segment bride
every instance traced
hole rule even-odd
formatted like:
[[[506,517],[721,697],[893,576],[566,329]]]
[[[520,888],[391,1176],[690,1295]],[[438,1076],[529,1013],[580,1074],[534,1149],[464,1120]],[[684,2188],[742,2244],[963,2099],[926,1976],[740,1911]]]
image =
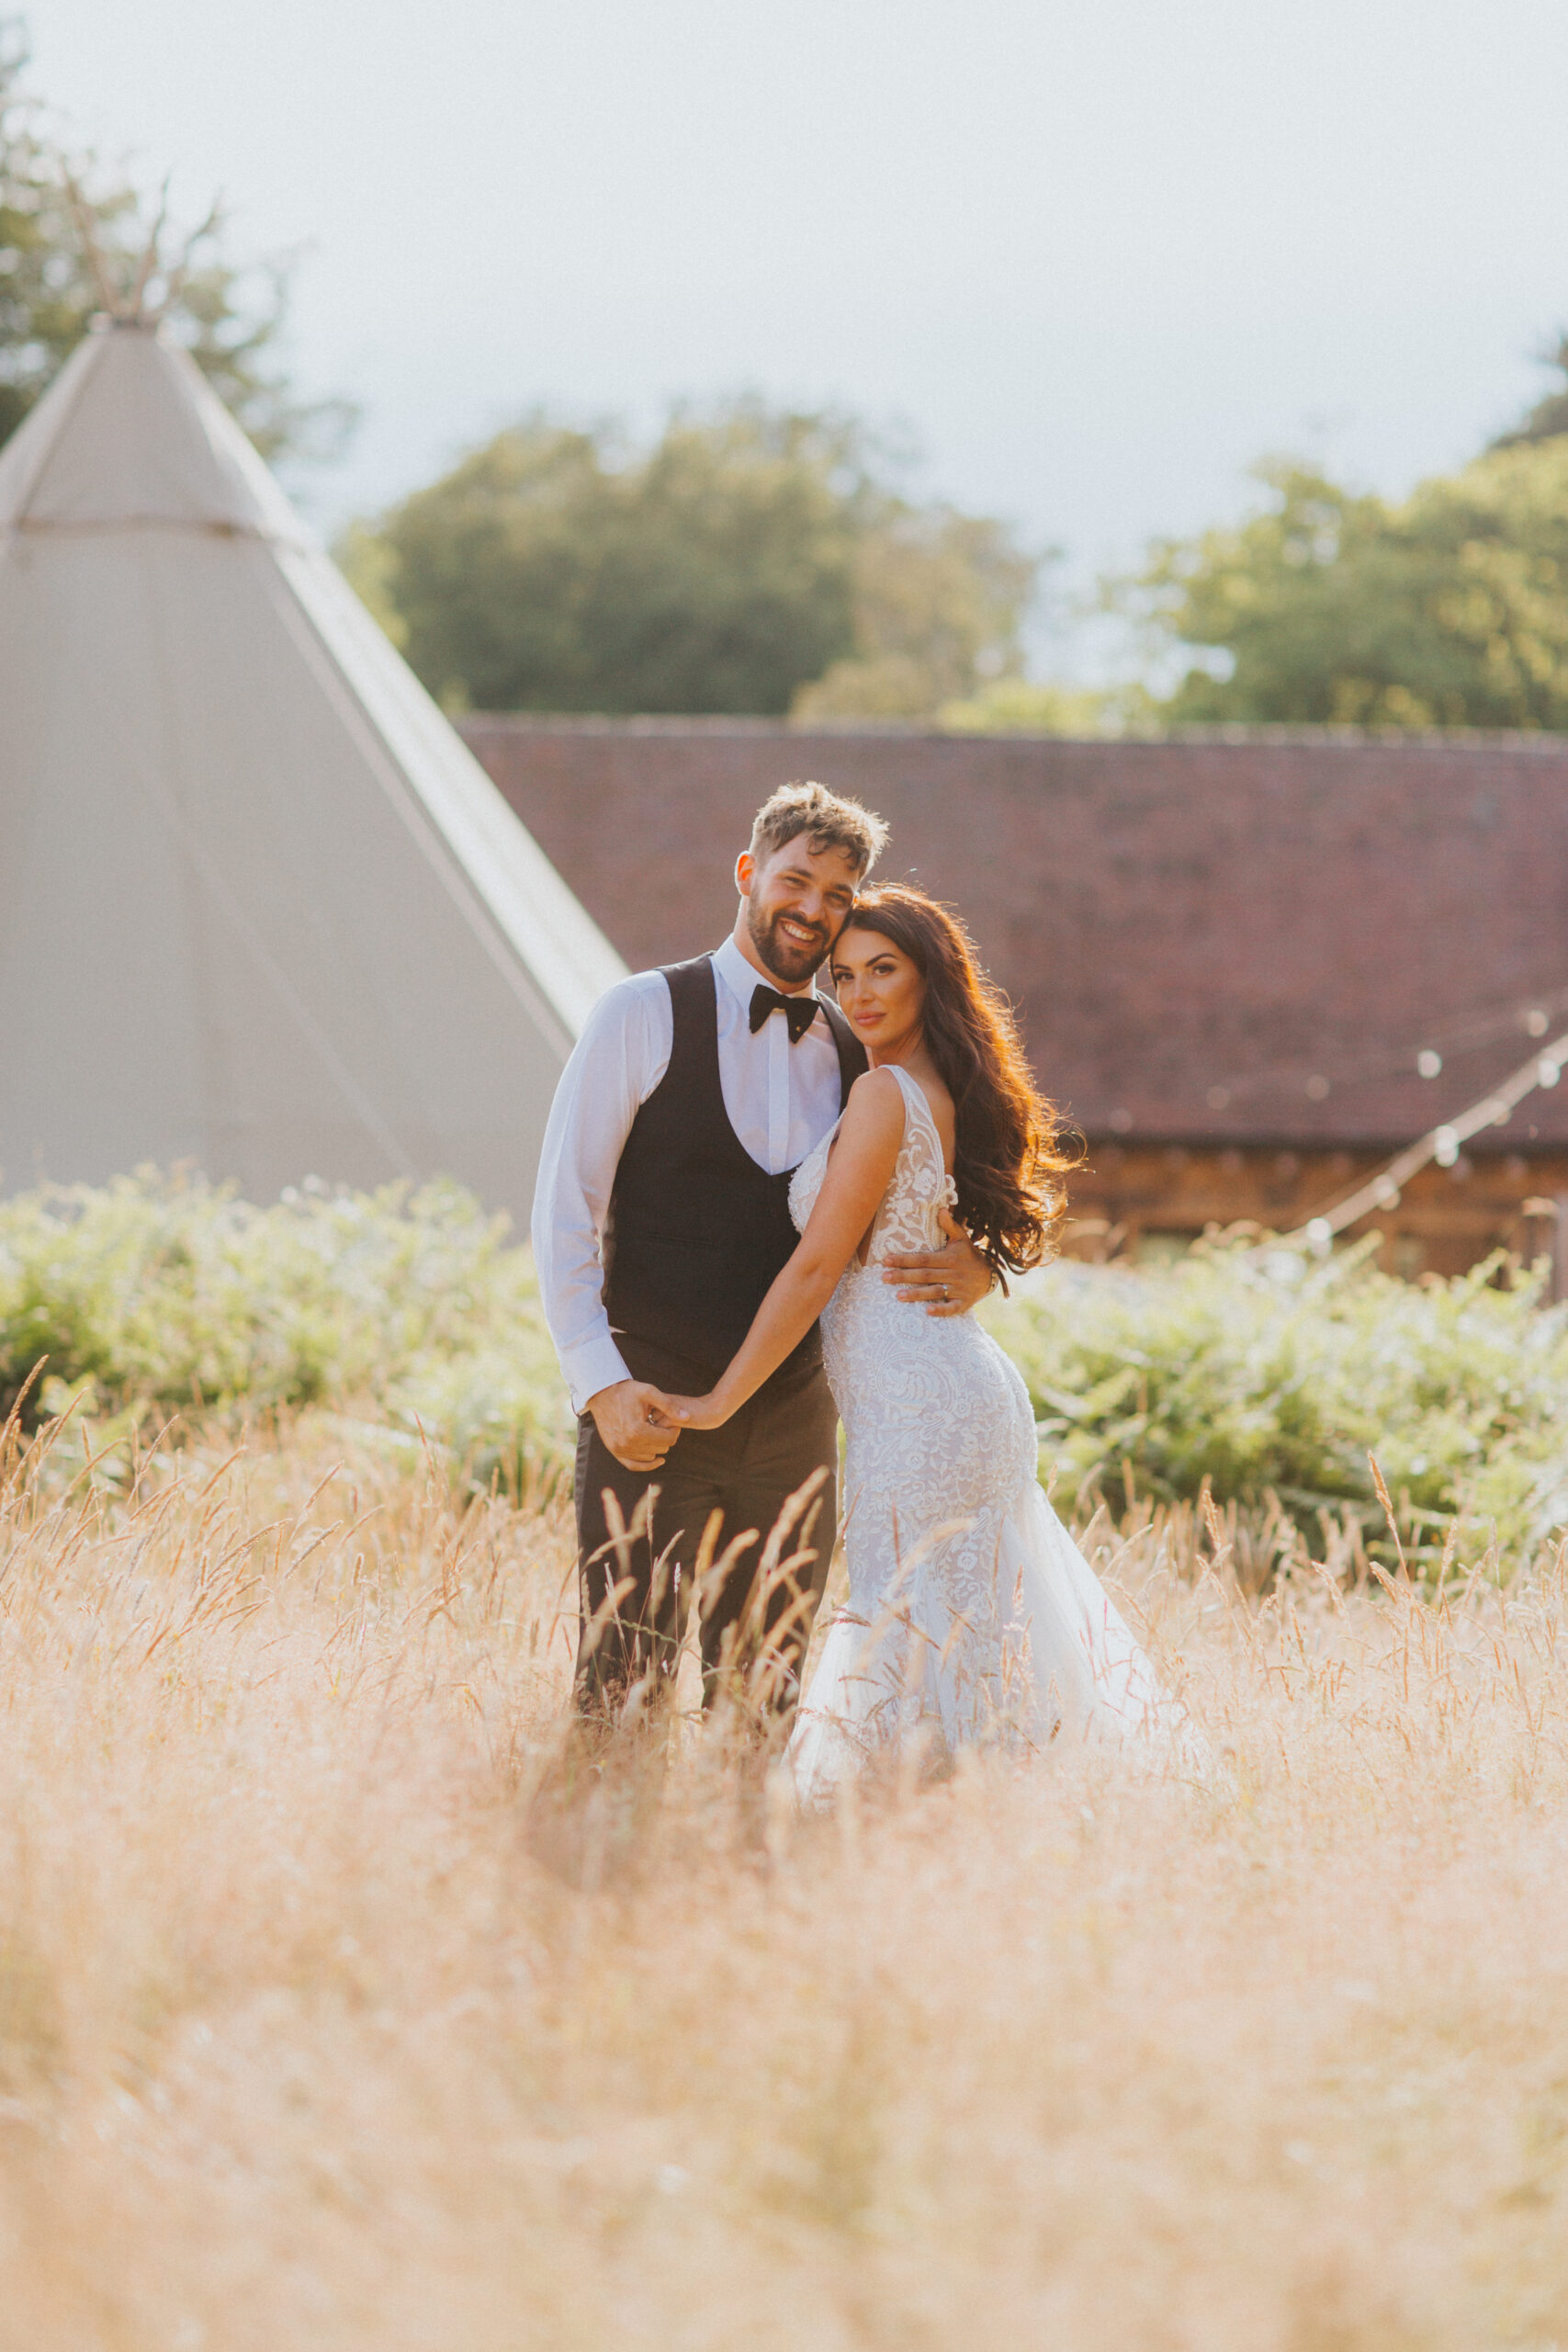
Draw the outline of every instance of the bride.
[[[665,1399],[671,1421],[704,1430],[720,1426],[756,1391],[820,1316],[829,1376],[845,1429],[844,1514],[850,1600],[830,1627],[786,1753],[803,1802],[818,1803],[871,1758],[911,1742],[938,1752],[985,1739],[1028,1750],[1059,1735],[1171,1740],[1182,1717],[1039,1487],[1033,1412],[1018,1370],[972,1317],[913,1315],[880,1276],[884,1256],[940,1245],[939,1212],[952,1206],[998,1275],[1038,1264],[1061,1209],[1054,1114],[1036,1091],[1006,1003],[981,972],[963,926],[916,888],[887,886],[858,899],[831,953],[838,1003],[868,1052],[871,1069],[855,1081],[839,1124],[795,1171],[789,1206],[802,1239],[761,1306],[746,1340],[708,1396]]]

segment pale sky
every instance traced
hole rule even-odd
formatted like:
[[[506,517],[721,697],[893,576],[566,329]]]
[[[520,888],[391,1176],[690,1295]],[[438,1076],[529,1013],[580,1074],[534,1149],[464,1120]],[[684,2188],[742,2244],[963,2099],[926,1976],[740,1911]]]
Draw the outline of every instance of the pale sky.
[[[912,426],[926,454],[919,483],[1067,548],[1076,579],[1242,508],[1247,465],[1266,450],[1308,449],[1365,485],[1393,491],[1461,460],[1545,387],[1530,354],[1568,318],[1568,5],[1550,0],[34,0],[32,83],[85,138],[174,183],[187,217],[223,189],[243,253],[301,243],[292,356],[307,389],[350,392],[367,410],[351,458],[313,492],[325,524],[390,500],[529,405],[654,420],[671,399],[755,389],[776,400],[837,403]]]

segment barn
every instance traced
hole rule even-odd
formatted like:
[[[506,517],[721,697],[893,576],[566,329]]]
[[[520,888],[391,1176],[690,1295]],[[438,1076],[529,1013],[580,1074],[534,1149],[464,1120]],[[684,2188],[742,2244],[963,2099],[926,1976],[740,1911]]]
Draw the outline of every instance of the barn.
[[[466,718],[466,739],[540,847],[630,966],[671,960],[714,944],[732,921],[731,865],[755,807],[781,780],[812,775],[878,808],[894,829],[884,877],[911,877],[964,910],[990,969],[1016,1003],[1041,1079],[1086,1138],[1085,1159],[1072,1187],[1072,1247],[1084,1255],[1168,1252],[1216,1222],[1294,1229],[1349,1194],[1415,1137],[1463,1114],[1568,1025],[1568,739],[1540,736],[1396,738],[1241,729],[1142,741],[963,737],[887,728],[806,732],[780,722],[720,719],[595,720],[506,715]],[[1568,1212],[1568,1091],[1547,1062],[1524,1099],[1441,1163],[1434,1160],[1351,1229],[1380,1231],[1384,1262],[1405,1275],[1462,1270],[1499,1245],[1531,1255],[1551,1244]]]

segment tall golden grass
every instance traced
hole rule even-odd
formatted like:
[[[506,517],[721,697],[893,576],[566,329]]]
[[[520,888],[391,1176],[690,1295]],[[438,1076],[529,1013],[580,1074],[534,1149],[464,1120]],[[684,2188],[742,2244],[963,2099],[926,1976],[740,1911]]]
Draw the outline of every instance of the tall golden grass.
[[[570,1550],[561,1510],[452,1498],[437,1464],[323,1418],[231,1439],[198,1429],[133,1464],[92,1461],[72,1425],[6,1456],[0,1537],[0,2343],[19,2352],[518,2352],[518,2347],[1063,2352],[1461,2352],[1568,2342],[1568,1586],[1561,1555],[1524,1563],[1503,1591],[1452,1561],[1441,1597],[1297,1553],[1261,1599],[1236,1575],[1236,1527],[1186,1512],[1097,1519],[1087,1539],[1224,1760],[1200,1783],[1059,1750],[1027,1767],[973,1757],[941,1785],[891,1788],[803,1823],[735,1737],[684,1721],[662,1760],[651,1743],[563,1769]]]

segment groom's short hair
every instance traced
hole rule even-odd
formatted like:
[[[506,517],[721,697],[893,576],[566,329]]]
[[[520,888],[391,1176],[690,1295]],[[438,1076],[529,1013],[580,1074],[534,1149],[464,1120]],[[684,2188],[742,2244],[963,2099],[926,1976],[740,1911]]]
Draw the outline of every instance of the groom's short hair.
[[[778,788],[756,814],[749,850],[753,857],[770,857],[799,835],[806,834],[814,854],[834,846],[843,851],[855,865],[858,878],[863,878],[886,843],[889,830],[884,820],[855,801],[835,794],[817,781],[795,781]]]

